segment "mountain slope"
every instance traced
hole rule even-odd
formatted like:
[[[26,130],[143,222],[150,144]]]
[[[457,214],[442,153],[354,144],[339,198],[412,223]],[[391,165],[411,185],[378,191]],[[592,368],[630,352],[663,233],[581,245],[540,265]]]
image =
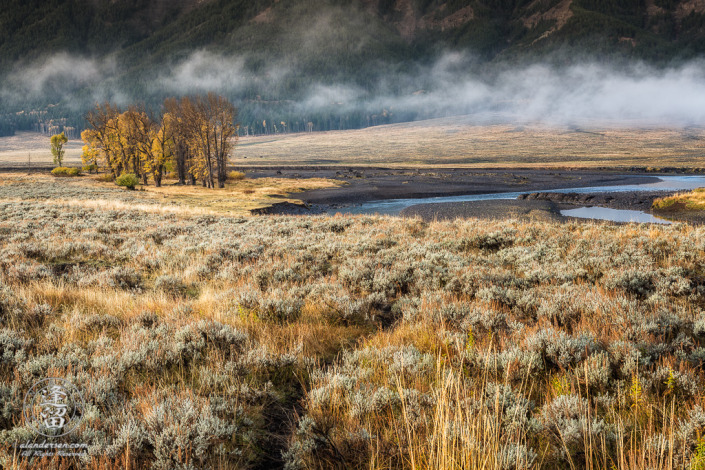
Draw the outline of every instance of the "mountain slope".
[[[0,92],[0,113],[21,110],[43,110],[45,117],[69,116],[76,124],[85,108],[97,100],[144,100],[155,105],[166,95],[215,89],[236,100],[249,120],[312,118],[289,103],[310,99],[312,85],[326,86],[332,102],[342,101],[332,96],[342,87],[356,95],[407,95],[428,89],[437,76],[428,73],[440,56],[449,51],[465,51],[466,58],[453,64],[457,73],[485,73],[490,70],[538,60],[572,64],[586,60],[609,61],[640,60],[663,65],[698,57],[705,52],[705,3],[701,0],[356,0],[265,0],[256,2],[241,0],[9,0],[0,13],[0,77],[5,82]],[[339,110],[326,124],[358,126],[370,117],[359,115],[344,125],[341,116],[349,111]],[[16,128],[33,120],[14,118]],[[65,62],[63,72],[56,62]],[[76,57],[85,62],[73,64]]]
[[[687,56],[702,53],[705,36],[705,2],[698,0],[514,0],[455,1],[423,0],[358,0],[353,2],[297,0],[267,0],[255,2],[235,0],[8,0],[0,15],[0,62],[8,63],[21,59],[32,58],[58,50],[84,54],[102,54],[118,51],[126,58],[152,61],[164,53],[176,53],[199,47],[236,47],[276,53],[284,51],[276,46],[281,40],[296,39],[291,33],[310,29],[328,17],[344,13],[338,28],[350,32],[361,26],[368,37],[379,36],[387,45],[402,41],[411,54],[430,46],[469,48],[487,58],[493,58],[506,51],[532,51],[558,46],[593,45],[597,41],[618,48],[620,53],[659,57],[659,48]]]

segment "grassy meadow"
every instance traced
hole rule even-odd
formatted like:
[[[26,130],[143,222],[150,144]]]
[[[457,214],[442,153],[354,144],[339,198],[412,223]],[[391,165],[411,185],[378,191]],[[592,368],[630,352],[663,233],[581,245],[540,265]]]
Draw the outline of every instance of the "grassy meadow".
[[[224,191],[128,191],[92,180],[3,174],[0,195],[0,461],[2,468],[305,469],[660,469],[705,468],[705,373],[705,228],[681,224],[669,226],[462,220],[439,222],[376,216],[241,216],[219,206]],[[80,460],[30,460],[17,456],[15,443],[42,441],[21,420],[24,394],[34,382],[49,376],[66,377],[82,391],[86,404],[83,422],[61,442],[89,443],[89,453]],[[178,195],[189,199],[192,211],[174,202]],[[225,191],[238,192],[245,180],[231,184]]]
[[[581,128],[541,125],[471,124],[466,116],[378,126],[357,130],[251,136],[241,136],[230,160],[236,167],[299,165],[371,165],[389,167],[437,166],[460,167],[518,167],[539,168],[562,167],[588,168],[603,167],[702,167],[705,150],[705,128],[663,128],[641,127],[636,124],[610,127],[586,126]],[[48,137],[36,133],[22,132],[13,137],[0,137],[0,166],[26,166],[29,152],[34,165],[52,165]],[[69,140],[64,162],[70,166],[81,166],[81,140]]]
[[[545,125],[481,124],[470,123],[467,117],[456,117],[371,127],[366,129],[315,133],[283,134],[241,138],[231,160],[238,166],[257,165],[375,165],[389,167],[429,166],[468,167],[518,167],[539,168],[562,167],[588,168],[601,167],[703,167],[705,128],[657,128],[632,125],[570,127]]]
[[[14,136],[4,137],[0,137],[0,168],[10,166],[27,166],[29,164],[33,166],[49,166],[53,164],[53,157],[50,151],[50,137],[46,135],[34,132],[17,132]],[[65,151],[64,163],[74,166],[81,166],[81,158],[83,142],[79,139],[70,139],[64,147]]]
[[[45,204],[50,205],[102,209],[138,209],[145,212],[196,215],[225,215],[240,216],[249,215],[251,210],[267,207],[280,202],[302,203],[295,198],[295,193],[307,190],[336,187],[342,183],[334,180],[319,178],[297,179],[275,178],[241,179],[229,180],[225,188],[215,193],[199,186],[181,186],[173,184],[175,180],[165,179],[165,186],[157,187],[139,184],[136,191],[120,191],[112,181],[103,181],[104,174],[58,179],[45,174],[2,173],[0,184],[0,200],[17,202],[41,200]],[[243,173],[235,172],[238,179]]]

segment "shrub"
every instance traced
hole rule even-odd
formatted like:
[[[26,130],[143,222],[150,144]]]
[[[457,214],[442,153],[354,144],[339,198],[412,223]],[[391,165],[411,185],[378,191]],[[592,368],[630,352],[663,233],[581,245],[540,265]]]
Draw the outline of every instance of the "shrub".
[[[498,460],[501,466],[501,468],[509,470],[518,469],[533,468],[534,463],[538,456],[536,452],[522,444],[510,443],[508,445],[501,448],[498,454]]]
[[[243,179],[245,178],[245,174],[244,172],[234,171],[230,171],[228,174],[228,180],[234,181],[238,181]]]
[[[118,287],[124,289],[132,289],[139,288],[142,283],[142,277],[140,273],[129,267],[115,267],[108,272],[108,280],[107,284],[112,287]]]
[[[52,175],[56,177],[71,177],[80,175],[80,169],[76,168],[62,167],[55,167],[51,172]]]
[[[543,407],[543,423],[549,436],[554,442],[554,447],[558,454],[568,454],[573,456],[568,460],[574,460],[576,455],[585,449],[586,442],[596,439],[603,439],[608,442],[616,438],[608,425],[600,416],[590,419],[590,415],[587,411],[589,405],[586,399],[573,395],[561,395]]]
[[[82,171],[84,171],[90,173],[97,172],[98,168],[99,167],[95,164],[91,164],[83,166]]]
[[[226,457],[236,461],[247,461],[249,456],[243,440],[236,437],[247,433],[248,422],[243,415],[242,408],[231,402],[217,397],[210,400],[188,394],[161,393],[141,401],[133,401],[127,404],[127,418],[117,422],[115,436],[105,447],[104,453],[113,458],[126,452],[150,462],[149,468],[162,469],[222,468],[216,464],[223,461]],[[236,468],[248,467],[244,463]]]
[[[266,298],[259,304],[259,315],[265,320],[270,321],[281,322],[294,321],[299,317],[304,304],[304,302],[299,299],[285,299],[275,297],[273,298]]]
[[[114,175],[111,173],[107,173],[97,177],[98,181],[107,182],[113,182],[115,179]]]
[[[653,290],[654,286],[652,273],[637,269],[631,269],[626,271],[612,271],[607,277],[605,285],[608,289],[622,289],[629,293],[641,296],[645,296]]]
[[[185,294],[188,287],[179,279],[173,276],[168,275],[164,275],[158,277],[155,281],[155,289],[160,290],[170,295],[175,296],[181,296]]]
[[[87,331],[95,331],[99,332],[105,329],[115,329],[120,327],[123,323],[121,319],[109,314],[94,314],[84,318],[78,322],[81,328]]]
[[[472,237],[461,241],[461,248],[465,251],[472,249],[476,249],[490,252],[494,252],[513,245],[514,241],[513,234],[511,231],[503,231],[476,235]]]
[[[238,426],[219,418],[213,411],[211,405],[205,400],[188,397],[172,397],[166,396],[166,400],[157,402],[147,412],[144,419],[146,439],[154,450],[154,468],[172,468],[176,465],[193,461],[197,462],[201,466],[210,458],[227,453],[227,449],[219,443],[228,442]]]
[[[139,181],[136,175],[131,173],[126,173],[128,174],[123,174],[116,178],[115,182],[118,186],[122,186],[128,189],[133,190]]]

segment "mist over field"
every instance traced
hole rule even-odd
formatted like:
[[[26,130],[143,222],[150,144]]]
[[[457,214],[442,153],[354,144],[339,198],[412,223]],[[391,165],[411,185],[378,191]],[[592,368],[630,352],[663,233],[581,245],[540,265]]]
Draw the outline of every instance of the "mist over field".
[[[292,112],[303,115],[325,111],[340,113],[390,113],[405,120],[468,114],[498,113],[507,121],[545,123],[563,125],[592,123],[613,125],[625,122],[647,125],[700,125],[705,123],[705,62],[692,61],[679,66],[659,68],[640,63],[620,68],[593,62],[562,67],[543,62],[488,72],[474,61],[472,54],[444,53],[429,65],[414,65],[411,71],[400,72],[395,65],[383,65],[390,73],[368,88],[345,81],[328,83],[315,81],[284,93],[280,90],[303,71],[291,64],[268,64],[257,73],[247,66],[247,57],[235,55],[227,56],[201,50],[163,69],[154,80],[150,80],[139,95],[122,88],[115,76],[116,64],[112,59],[93,59],[60,54],[16,68],[2,86],[2,100],[19,106],[26,99],[68,104],[73,109],[88,108],[98,101],[112,101],[123,105],[162,96],[200,93],[214,91],[226,94],[238,104],[244,100],[285,105]]]

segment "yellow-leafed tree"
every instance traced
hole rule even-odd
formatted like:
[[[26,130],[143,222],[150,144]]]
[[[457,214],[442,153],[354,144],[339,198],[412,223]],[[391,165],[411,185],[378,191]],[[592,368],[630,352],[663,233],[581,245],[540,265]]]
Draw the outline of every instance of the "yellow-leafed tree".
[[[239,127],[233,122],[237,115],[237,109],[223,97],[210,93],[205,96],[170,98],[164,101],[164,115],[159,119],[155,119],[143,108],[132,106],[125,112],[109,104],[97,105],[95,110],[85,116],[91,128],[81,134],[84,142],[84,164],[97,164],[102,158],[115,177],[125,173],[135,173],[146,185],[150,175],[156,186],[160,186],[165,169],[169,167],[176,170],[180,184],[201,182],[206,187],[224,187],[227,177],[227,168],[230,151],[237,140],[236,132]]]

